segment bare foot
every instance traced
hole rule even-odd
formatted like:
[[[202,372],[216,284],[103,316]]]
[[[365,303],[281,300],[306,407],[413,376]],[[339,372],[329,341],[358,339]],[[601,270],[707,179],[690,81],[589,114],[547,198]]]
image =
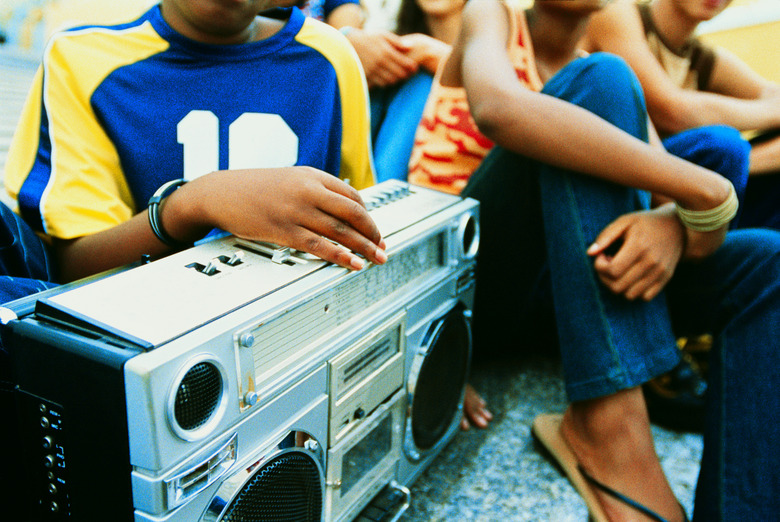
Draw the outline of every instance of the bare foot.
[[[486,428],[493,418],[493,414],[487,409],[486,402],[470,384],[466,384],[463,406],[463,415],[460,426],[463,431],[468,430],[473,425],[479,428]]]
[[[561,426],[561,433],[581,465],[590,475],[603,484],[643,505],[670,521],[684,521],[684,515],[662,469],[655,450],[646,409],[640,387],[593,400],[572,403],[565,412]],[[645,521],[650,519],[635,509],[594,488],[596,494],[609,520],[613,522],[624,521]]]

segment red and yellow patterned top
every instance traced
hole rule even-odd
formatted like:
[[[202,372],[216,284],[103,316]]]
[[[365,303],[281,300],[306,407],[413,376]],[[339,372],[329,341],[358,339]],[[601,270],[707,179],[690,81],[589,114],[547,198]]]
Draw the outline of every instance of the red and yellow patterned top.
[[[441,67],[435,77],[417,132],[409,165],[409,182],[418,185],[454,194],[459,194],[472,174],[492,147],[493,143],[479,131],[470,113],[464,87],[443,86],[440,81]],[[519,80],[530,89],[538,91],[543,87],[535,65],[533,50],[524,11],[515,7],[508,2],[503,2],[509,12],[511,36],[508,47],[508,54],[514,66]]]

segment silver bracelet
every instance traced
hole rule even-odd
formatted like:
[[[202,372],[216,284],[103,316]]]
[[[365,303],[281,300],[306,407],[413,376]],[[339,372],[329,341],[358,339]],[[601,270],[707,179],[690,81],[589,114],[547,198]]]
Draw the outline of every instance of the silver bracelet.
[[[729,194],[725,201],[716,207],[706,210],[699,211],[689,210],[675,204],[677,215],[685,227],[695,231],[708,232],[719,229],[726,225],[736,216],[739,205],[734,186],[729,181],[730,187]]]
[[[151,228],[156,237],[164,244],[173,247],[179,248],[191,245],[191,243],[183,242],[177,240],[170,236],[164,229],[160,220],[160,216],[159,207],[162,200],[178,188],[187,182],[182,179],[166,182],[153,194],[148,203],[148,217]]]

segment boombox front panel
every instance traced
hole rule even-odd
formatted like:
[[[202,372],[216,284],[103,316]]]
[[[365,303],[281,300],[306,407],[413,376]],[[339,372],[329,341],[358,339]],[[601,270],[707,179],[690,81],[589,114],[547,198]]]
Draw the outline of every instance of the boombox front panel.
[[[186,522],[201,520],[217,496],[224,495],[226,491],[237,492],[251,477],[253,470],[276,455],[283,449],[306,449],[318,457],[322,470],[323,489],[328,420],[327,369],[325,365],[321,365],[293,386],[261,408],[255,410],[236,425],[205,444],[200,444],[200,450],[175,466],[157,473],[135,467],[132,474],[134,503],[136,508],[135,520],[168,520]],[[215,451],[233,439],[237,440],[235,463],[221,475],[201,488],[197,481],[176,481],[185,472],[198,469]],[[176,484],[182,484],[190,489],[181,503],[174,504]],[[304,439],[288,441],[280,448],[280,443],[291,433],[307,435]]]
[[[463,259],[460,250],[461,239],[457,235],[464,216],[475,217],[476,202],[457,199],[451,206],[390,236],[397,244],[388,250],[390,259],[387,264],[353,272],[331,265],[316,271],[166,344],[134,358],[126,367],[128,406],[131,434],[131,459],[134,466],[157,470],[169,467],[193,450],[192,442],[205,439],[226,429],[299,378],[317,364],[339,353],[377,326],[385,318],[426,292],[428,288],[452,274],[459,266],[472,264],[474,259]],[[170,413],[173,392],[170,385],[200,357],[208,358],[223,372],[227,388],[227,403],[204,428],[184,436],[176,430],[171,430]],[[433,268],[426,267],[433,260],[439,260]],[[265,359],[266,350],[277,354]],[[313,321],[310,317],[321,318],[323,322]]]
[[[358,318],[363,317],[374,307],[388,307],[386,301],[395,293],[422,280],[441,269],[444,234],[437,234],[390,257],[387,263],[380,267],[373,267],[355,274],[345,281],[275,318],[241,334],[251,334],[253,339],[255,382],[266,382],[270,376],[277,374],[296,359],[306,356],[306,350],[320,342],[322,338],[354,323]]]
[[[326,502],[325,520],[335,522],[352,519],[385,485],[395,478],[401,450],[404,409],[406,405],[405,394],[400,390],[391,396],[347,435],[329,449],[328,456]]]
[[[405,389],[407,398],[410,402],[407,407],[407,415],[404,422],[404,432],[403,449],[399,461],[396,481],[403,485],[411,485],[434,459],[458,433],[462,406],[459,402],[447,426],[436,441],[425,447],[420,447],[415,443],[410,415],[414,407],[415,387],[419,385],[419,372],[425,362],[430,348],[431,336],[440,326],[442,321],[452,314],[462,314],[468,323],[474,297],[474,263],[468,263],[462,266],[462,270],[431,289],[429,295],[411,304],[407,310],[408,321],[406,358],[405,365]],[[447,380],[438,381],[434,385],[450,387],[449,393],[458,394],[462,398],[465,388],[462,374]],[[468,367],[470,360],[471,338],[468,334],[468,360],[462,361]]]

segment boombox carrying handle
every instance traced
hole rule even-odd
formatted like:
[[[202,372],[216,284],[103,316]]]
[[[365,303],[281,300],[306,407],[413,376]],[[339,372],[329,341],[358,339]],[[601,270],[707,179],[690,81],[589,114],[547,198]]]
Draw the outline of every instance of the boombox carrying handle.
[[[389,522],[397,522],[409,507],[410,503],[411,494],[409,489],[401,484],[393,480],[387,486],[392,489],[401,494],[404,500],[398,504],[396,513],[389,519]]]

